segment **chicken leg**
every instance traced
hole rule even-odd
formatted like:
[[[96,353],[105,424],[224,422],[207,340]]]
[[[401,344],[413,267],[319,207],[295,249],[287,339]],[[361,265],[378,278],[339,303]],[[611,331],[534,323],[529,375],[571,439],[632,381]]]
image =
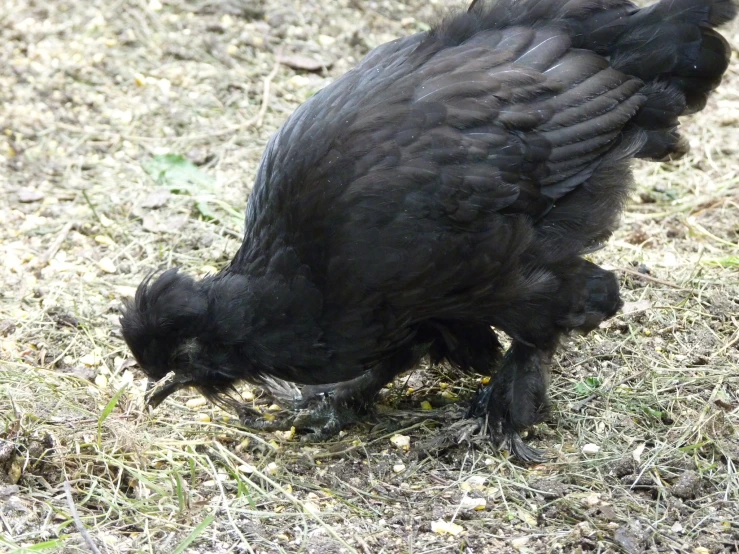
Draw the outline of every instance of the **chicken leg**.
[[[466,414],[465,418],[476,418],[481,428],[486,429],[497,448],[505,448],[524,463],[540,463],[546,460],[543,452],[529,446],[522,439],[520,433],[544,419],[548,411],[547,391],[550,379],[549,371],[553,350],[543,350],[515,341],[505,355],[503,362],[491,383],[481,389],[473,399]]]
[[[375,366],[357,378],[337,384],[306,386],[289,397],[282,387],[268,387],[268,392],[286,411],[271,421],[264,420],[263,415],[243,405],[239,413],[241,423],[249,428],[271,431],[285,431],[295,427],[296,431],[308,431],[300,438],[304,442],[322,442],[337,435],[343,429],[368,417],[372,412],[373,401],[380,389],[397,375],[413,367],[418,362],[419,356],[398,356]]]
[[[525,337],[530,340],[514,339],[491,383],[477,393],[465,417],[477,419],[496,444],[507,449],[520,460],[527,463],[538,463],[545,460],[543,453],[525,444],[520,433],[545,419],[549,406],[547,394],[550,381],[550,365],[561,335],[574,330],[586,334],[617,312],[622,304],[615,275],[582,258],[576,257],[564,263],[547,267],[559,282],[555,302],[548,302],[546,306],[537,306],[536,301],[528,305],[528,317],[519,319],[526,322],[527,329],[516,329],[512,336]]]

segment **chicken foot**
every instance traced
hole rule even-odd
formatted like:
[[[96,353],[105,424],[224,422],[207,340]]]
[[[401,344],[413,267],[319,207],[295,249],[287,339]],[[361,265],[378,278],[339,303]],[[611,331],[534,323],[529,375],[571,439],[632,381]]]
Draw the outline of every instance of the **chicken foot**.
[[[287,411],[275,415],[273,420],[267,421],[261,413],[242,405],[239,416],[241,423],[250,428],[268,431],[288,431],[294,427],[296,431],[308,431],[300,439],[304,442],[322,442],[338,435],[342,429],[364,420],[372,414],[373,401],[380,389],[396,375],[406,369],[405,364],[387,363],[376,366],[371,370],[352,380],[328,385],[314,385],[304,386],[301,391],[296,388],[286,387],[284,383],[267,387],[269,394]],[[291,395],[285,394],[286,389],[292,391]]]
[[[469,419],[476,419],[480,428],[487,431],[495,445],[499,448],[508,450],[513,455],[525,463],[540,463],[546,460],[545,453],[526,444],[521,436],[521,432],[544,420],[548,411],[547,391],[549,382],[549,371],[553,350],[543,350],[514,341],[491,383],[481,389],[473,399],[465,417]]]
[[[266,431],[289,431],[292,427],[298,432],[307,432],[301,436],[301,442],[323,442],[337,435],[344,428],[361,420],[363,414],[336,400],[336,390],[329,389],[313,394],[309,394],[294,405],[281,413],[275,414],[268,420],[263,414],[242,405],[239,415],[241,423],[249,428]]]

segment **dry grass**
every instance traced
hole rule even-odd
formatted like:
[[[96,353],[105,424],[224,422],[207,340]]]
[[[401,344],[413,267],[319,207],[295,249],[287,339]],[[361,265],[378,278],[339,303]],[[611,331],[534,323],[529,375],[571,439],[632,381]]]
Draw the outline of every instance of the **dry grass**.
[[[604,328],[586,338],[573,338],[557,361],[552,394],[557,405],[550,424],[540,426],[532,440],[555,456],[554,463],[523,469],[486,446],[455,448],[437,457],[418,456],[414,446],[435,433],[435,419],[398,428],[358,426],[333,444],[307,447],[279,436],[248,433],[211,405],[198,404],[195,393],[181,392],[151,414],[142,410],[143,377],[130,362],[117,325],[120,303],[152,268],[177,265],[197,275],[222,266],[236,250],[247,192],[267,138],[301,101],[352,66],[372,46],[421,28],[443,2],[343,0],[327,6],[316,1],[120,0],[114,3],[21,0],[1,6],[0,146],[5,168],[0,174],[0,418],[0,550],[8,552],[355,552],[368,553],[497,552],[734,552],[738,551],[739,461],[739,243],[739,80],[736,59],[722,88],[705,111],[685,125],[694,151],[680,163],[638,165],[639,187],[616,239],[595,257],[621,274],[627,309]],[[423,367],[387,390],[385,405],[417,408],[426,397],[441,405],[445,395],[467,397],[477,383]],[[152,179],[151,158],[166,153],[181,155],[198,165],[171,182]],[[332,66],[326,73],[305,73],[274,64],[278,47]],[[459,535],[442,535],[431,529],[438,519],[460,525]],[[410,452],[396,449],[389,439],[395,432],[411,437]],[[469,509],[469,498],[486,500],[484,510]],[[727,34],[734,45],[739,44],[736,25]]]

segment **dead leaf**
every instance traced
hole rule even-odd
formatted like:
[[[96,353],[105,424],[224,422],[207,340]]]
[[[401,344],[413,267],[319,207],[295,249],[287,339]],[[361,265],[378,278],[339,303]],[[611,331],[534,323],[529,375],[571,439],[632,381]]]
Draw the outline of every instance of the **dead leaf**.
[[[166,224],[161,222],[157,216],[151,213],[149,213],[143,217],[142,226],[144,230],[154,233],[178,233],[187,222],[188,218],[189,217],[182,215],[167,218]]]
[[[324,68],[328,69],[333,65],[329,62],[323,62],[310,57],[296,54],[291,54],[282,56],[278,59],[280,63],[295,70],[300,70],[312,72],[317,72],[323,70]]]
[[[40,192],[36,190],[32,189],[21,189],[18,193],[18,198],[19,202],[24,203],[31,203],[39,201],[43,199],[44,195]]]
[[[155,190],[148,195],[140,205],[145,208],[154,209],[159,208],[165,205],[171,196],[170,192],[166,190]]]
[[[443,520],[438,520],[431,523],[431,528],[432,532],[442,535],[447,534],[455,536],[461,533],[465,529],[459,525],[452,522],[447,522]]]
[[[645,448],[645,443],[640,443],[635,449],[632,453],[632,456],[634,460],[639,464],[641,460],[641,456]]]
[[[468,510],[480,511],[484,510],[487,506],[487,502],[485,498],[476,498],[465,496],[460,502],[460,509],[470,511]]]
[[[646,299],[644,299],[634,302],[625,302],[622,308],[622,313],[624,315],[633,313],[646,311],[652,308],[653,305],[652,302]]]
[[[142,227],[144,230],[152,233],[156,233],[160,232],[160,226],[157,217],[153,215],[149,214],[143,218]]]
[[[615,532],[614,537],[614,541],[626,551],[630,554],[636,554],[642,551],[640,547],[640,539],[633,533],[623,527],[619,527]]]

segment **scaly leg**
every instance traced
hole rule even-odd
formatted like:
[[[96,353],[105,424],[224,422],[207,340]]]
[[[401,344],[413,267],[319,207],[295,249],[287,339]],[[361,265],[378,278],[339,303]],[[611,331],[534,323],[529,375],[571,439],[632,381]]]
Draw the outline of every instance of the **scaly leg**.
[[[266,421],[261,414],[243,406],[240,415],[241,423],[250,428],[270,431],[279,430],[288,430],[293,426],[298,431],[309,431],[300,439],[306,442],[320,442],[336,436],[341,430],[352,424],[359,422],[371,412],[373,401],[380,389],[397,375],[411,368],[418,361],[418,355],[399,356],[376,366],[362,375],[350,381],[328,385],[306,386],[298,393],[293,395],[292,399],[281,393],[274,394],[275,390],[268,388],[279,404],[287,408],[287,412],[279,415],[272,421]],[[297,391],[297,387],[287,384],[288,389]]]
[[[528,309],[528,317],[519,319],[524,324],[511,335],[526,337],[526,342],[514,340],[492,382],[477,393],[466,416],[483,421],[494,442],[505,446],[522,461],[532,463],[544,461],[542,453],[524,443],[519,433],[546,418],[549,405],[547,395],[550,379],[551,360],[559,342],[560,334],[575,330],[587,333],[593,330],[603,321],[615,315],[622,305],[615,275],[581,258],[575,258],[550,268],[561,282],[557,293],[517,309]]]
[[[515,341],[507,352],[501,366],[490,384],[480,390],[474,397],[465,417],[477,419],[482,428],[486,429],[497,446],[505,448],[522,461],[528,463],[538,463],[545,460],[543,453],[527,445],[521,437],[520,433],[545,419],[548,409],[547,391],[550,379],[549,370],[554,349],[543,350]]]

